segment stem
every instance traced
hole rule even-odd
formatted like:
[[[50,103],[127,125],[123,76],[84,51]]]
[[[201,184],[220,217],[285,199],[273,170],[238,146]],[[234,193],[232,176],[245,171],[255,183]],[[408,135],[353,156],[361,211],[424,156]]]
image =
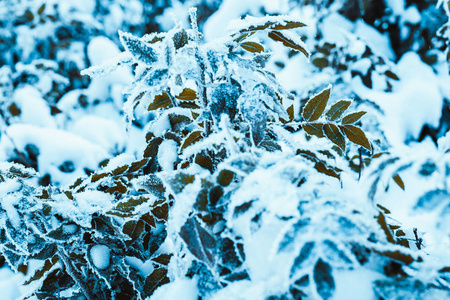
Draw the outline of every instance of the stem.
[[[67,272],[72,278],[75,282],[80,288],[83,294],[87,300],[95,299],[88,289],[83,283],[83,281],[81,277],[77,272],[70,261],[69,260],[64,252],[64,249],[60,246],[58,246],[58,252],[57,252],[59,257],[63,263],[67,271]]]
[[[190,16],[191,26],[194,32],[194,36],[195,46],[194,50],[195,52],[195,58],[197,62],[198,73],[201,77],[197,79],[197,84],[200,89],[200,99],[202,103],[204,109],[206,109],[208,105],[207,93],[206,82],[206,75],[205,71],[206,69],[206,65],[202,56],[200,53],[199,44],[199,34],[197,22],[197,12],[196,8],[191,8],[189,12]],[[211,125],[209,120],[205,120],[204,122],[205,138],[211,134]]]

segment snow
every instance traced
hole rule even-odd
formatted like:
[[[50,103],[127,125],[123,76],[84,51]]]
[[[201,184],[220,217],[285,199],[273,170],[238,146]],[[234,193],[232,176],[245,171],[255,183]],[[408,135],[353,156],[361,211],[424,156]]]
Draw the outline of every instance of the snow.
[[[110,250],[107,246],[101,245],[96,245],[91,248],[90,253],[91,258],[93,263],[97,268],[101,270],[105,269],[109,266],[110,262]]]
[[[198,300],[198,292],[196,284],[196,280],[178,279],[170,283],[162,286],[161,286],[156,290],[152,296],[147,298],[147,300],[170,300],[174,299],[193,300]]]

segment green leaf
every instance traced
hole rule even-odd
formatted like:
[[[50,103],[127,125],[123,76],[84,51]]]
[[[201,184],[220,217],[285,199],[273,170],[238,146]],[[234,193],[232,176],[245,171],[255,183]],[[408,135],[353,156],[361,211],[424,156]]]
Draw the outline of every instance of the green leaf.
[[[302,124],[302,127],[305,131],[306,132],[311,135],[314,135],[320,138],[325,136],[323,130],[324,123],[308,123],[306,124]]]
[[[353,125],[343,125],[345,126],[340,126],[341,129],[345,134],[350,141],[365,148],[370,151],[372,151],[372,147],[364,132],[360,128]]]
[[[269,37],[275,41],[278,41],[284,44],[285,46],[300,52],[304,54],[308,59],[309,57],[309,53],[303,46],[299,45],[293,41],[282,34],[281,32],[277,31],[271,31],[268,35]]]
[[[399,250],[395,251],[379,251],[375,249],[374,248],[374,252],[377,253],[381,255],[405,264],[408,265],[414,262],[415,260],[411,255],[402,253]]]
[[[115,176],[120,175],[127,171],[128,169],[128,165],[124,165],[120,167],[118,167],[112,171],[112,174]]]
[[[164,93],[160,95],[156,95],[153,102],[149,105],[148,110],[148,111],[155,110],[159,108],[168,107],[172,104],[171,100],[168,94],[166,93]]]
[[[336,125],[328,123],[324,125],[324,132],[327,138],[345,152],[345,140],[344,136]]]
[[[358,121],[362,116],[366,114],[366,112],[364,111],[361,111],[357,112],[351,113],[343,117],[342,122],[341,122],[343,125],[352,124]]]
[[[232,181],[235,175],[235,173],[231,171],[224,169],[225,170],[221,170],[217,177],[217,182],[222,186],[228,186]]]
[[[340,100],[331,106],[329,110],[326,113],[327,120],[334,121],[341,117],[342,114],[347,110],[350,105],[352,101],[350,100]]]
[[[310,122],[315,121],[319,119],[323,113],[326,107],[328,101],[330,97],[331,90],[331,86],[310,98],[303,108],[302,115],[305,121]]]
[[[392,177],[394,181],[402,190],[405,190],[405,186],[403,181],[399,174],[396,174]]]
[[[257,53],[264,52],[264,47],[261,45],[255,42],[245,42],[239,45],[246,50],[253,53]]]

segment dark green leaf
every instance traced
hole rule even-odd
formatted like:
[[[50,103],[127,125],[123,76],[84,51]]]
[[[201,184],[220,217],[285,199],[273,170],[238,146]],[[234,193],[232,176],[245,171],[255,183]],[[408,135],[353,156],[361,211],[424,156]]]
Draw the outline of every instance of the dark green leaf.
[[[202,131],[193,131],[185,138],[180,149],[181,150],[203,139]]]
[[[24,285],[28,285],[33,282],[40,279],[57,263],[59,259],[58,256],[54,256],[50,259],[45,260],[44,265],[41,267],[35,270],[34,274],[27,280],[22,284]]]

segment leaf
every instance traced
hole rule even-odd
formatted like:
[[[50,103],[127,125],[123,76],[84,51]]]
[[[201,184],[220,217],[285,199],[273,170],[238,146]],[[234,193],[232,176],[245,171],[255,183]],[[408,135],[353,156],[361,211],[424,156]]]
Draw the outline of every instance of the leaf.
[[[174,98],[176,98],[180,100],[188,101],[192,101],[193,100],[198,99],[196,92],[194,90],[187,88],[185,88],[179,95]]]
[[[149,65],[155,63],[158,59],[157,54],[150,45],[144,42],[138,38],[129,33],[125,33],[119,30],[119,37],[122,44],[125,48],[128,51],[139,61],[143,62]]]
[[[168,94],[164,92],[164,93],[160,95],[156,95],[153,102],[148,106],[148,111],[155,110],[159,108],[167,107],[171,105],[172,103],[170,98]]]
[[[180,151],[193,144],[203,139],[202,131],[193,131],[185,138],[180,149]]]
[[[317,137],[321,138],[325,136],[323,130],[324,123],[308,123],[306,124],[302,124],[302,127],[308,134],[317,136]]]
[[[309,258],[316,243],[312,242],[306,242],[303,246],[299,254],[295,259],[291,268],[290,273],[290,277],[293,277],[297,271],[303,269],[303,268],[302,264]]]
[[[362,116],[366,114],[366,112],[364,111],[361,111],[357,112],[351,113],[343,117],[342,121],[342,125],[352,124],[358,121]]]
[[[57,263],[59,259],[58,256],[55,255],[50,259],[45,260],[44,265],[40,268],[36,269],[32,277],[31,277],[22,284],[24,285],[28,285],[34,281],[41,279],[45,274],[47,272]]]
[[[40,15],[44,12],[46,5],[44,2],[40,7],[37,12],[38,12],[39,16]]]
[[[316,288],[318,293],[324,300],[332,298],[335,288],[335,283],[332,274],[332,267],[321,259],[319,259],[314,267],[313,273],[313,277],[316,284]]]
[[[324,125],[324,132],[328,139],[344,151],[345,151],[345,139],[343,135],[339,129],[336,125],[328,123]]]
[[[379,251],[375,249],[374,248],[374,252],[384,256],[403,263],[407,265],[408,265],[415,261],[415,260],[411,255],[402,253],[399,250],[395,251]]]
[[[9,107],[8,109],[12,116],[17,116],[21,114],[21,110],[20,109],[17,105],[16,103],[12,103]]]
[[[352,102],[351,100],[340,100],[331,106],[329,110],[327,111],[326,116],[328,120],[333,121],[341,117],[341,116],[348,108]]]
[[[269,29],[278,30],[292,29],[306,26],[306,24],[300,22],[294,21],[286,21],[282,23],[275,21],[269,21],[264,24],[255,26],[253,25],[247,28],[239,30],[240,33],[249,33],[251,32],[263,30],[269,28]]]
[[[286,110],[289,116],[289,121],[291,122],[295,119],[294,110],[294,105],[292,105],[288,107],[287,110]]]
[[[330,86],[325,89],[319,93],[310,98],[303,108],[302,115],[305,120],[305,121],[310,122],[315,121],[320,118],[326,107],[328,101],[330,97],[331,90],[331,86]]]
[[[179,234],[186,244],[190,252],[196,257],[202,261],[207,263],[211,267],[214,265],[215,259],[216,241],[214,237],[207,231],[201,226],[195,217],[190,217],[182,227]]]
[[[246,50],[253,53],[257,53],[264,52],[264,47],[261,45],[255,42],[245,42],[239,45]]]
[[[222,186],[228,186],[232,181],[234,177],[235,173],[231,171],[224,169],[225,170],[221,170],[217,177],[217,182]]]
[[[102,173],[98,174],[93,174],[91,178],[91,182],[93,183],[105,177],[110,175],[110,173]]]
[[[403,181],[399,174],[397,174],[392,177],[395,183],[403,190],[405,190],[405,186]]]
[[[128,169],[128,165],[124,165],[120,167],[118,167],[112,171],[112,174],[115,176],[123,174]]]
[[[145,166],[148,162],[148,159],[145,159],[145,158],[141,160],[136,162],[133,162],[130,167],[128,171],[131,173],[135,172],[139,170]]]
[[[145,294],[147,297],[151,296],[158,287],[168,283],[170,282],[169,278],[167,276],[168,271],[166,268],[160,267],[160,268],[153,269],[155,270],[149,275],[148,275],[145,281],[143,289]]]
[[[372,151],[372,147],[365,134],[360,128],[353,125],[346,125],[344,126],[340,126],[340,127],[350,141],[365,148],[370,151]]]
[[[391,213],[388,209],[383,206],[379,204],[377,204],[377,207],[384,211],[385,214],[389,214]],[[390,226],[391,228],[393,227],[391,226]]]
[[[283,43],[283,45],[298,51],[302,53],[308,58],[309,58],[309,52],[302,46],[297,44],[293,41],[285,36],[280,32],[276,31],[271,31],[268,36],[275,41],[278,41]]]
[[[388,227],[386,221],[386,219],[383,213],[381,212],[379,212],[377,219],[378,224],[379,224],[385,233],[388,242],[395,244],[395,240],[394,239],[391,231]]]
[[[173,255],[174,254],[161,254],[156,257],[151,259],[151,260],[160,264],[163,265],[167,266],[169,264],[170,260]]]
[[[323,57],[317,57],[312,60],[312,64],[321,69],[329,66],[329,62],[327,58]]]

